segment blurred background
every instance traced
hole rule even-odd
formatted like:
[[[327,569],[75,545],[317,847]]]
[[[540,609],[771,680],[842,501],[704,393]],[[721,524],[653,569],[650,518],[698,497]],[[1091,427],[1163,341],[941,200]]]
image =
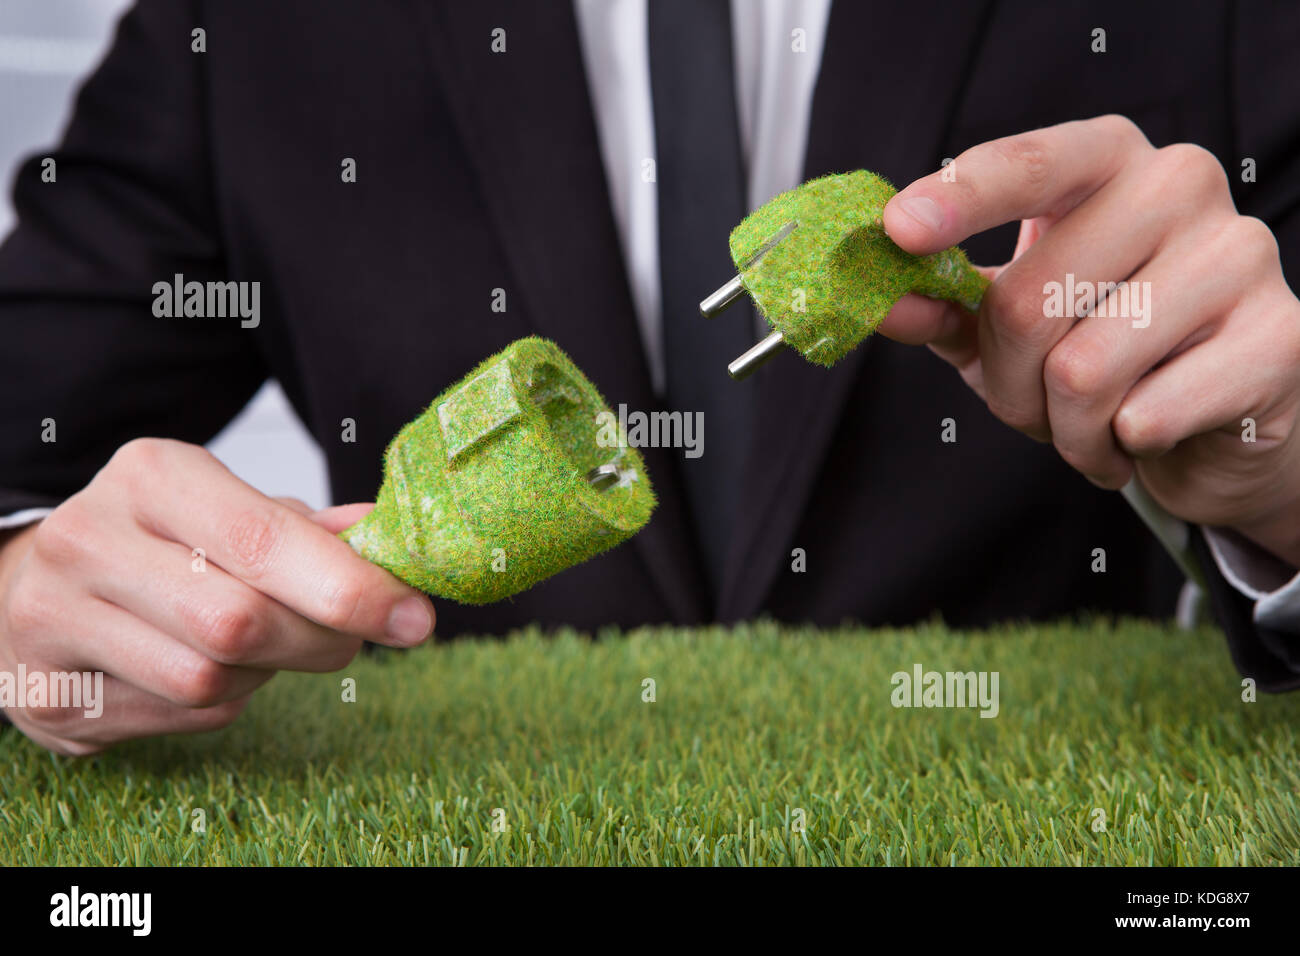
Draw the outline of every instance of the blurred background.
[[[47,150],[56,145],[68,120],[76,90],[107,52],[117,20],[133,0],[0,0],[0,172],[3,176],[3,194],[0,198],[0,236],[7,236],[15,224],[11,200],[13,178],[17,165],[30,154]],[[320,450],[298,420],[277,384],[269,381],[235,420],[207,446],[242,479],[270,495],[294,495],[317,509],[330,504],[324,461]]]

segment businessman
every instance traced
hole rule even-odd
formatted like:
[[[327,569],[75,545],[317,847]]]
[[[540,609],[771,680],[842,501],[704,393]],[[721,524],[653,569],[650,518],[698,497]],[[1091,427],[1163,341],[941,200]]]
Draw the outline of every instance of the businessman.
[[[97,721],[60,708],[11,710],[17,728],[54,751],[85,754],[130,737],[211,729],[228,723],[276,669],[340,669],[365,641],[412,647],[434,631],[434,606],[332,537],[362,514],[379,484],[382,448],[399,427],[484,356],[527,333],[553,337],[615,404],[704,413],[704,455],[644,448],[661,506],[634,542],[490,608],[438,606],[438,634],[495,633],[533,621],[582,627],[749,618],[905,624],[938,612],[955,625],[1101,611],[1169,616],[1182,578],[1115,491],[1134,475],[1189,531],[1234,663],[1266,691],[1300,687],[1300,447],[1300,306],[1286,279],[1300,268],[1300,121],[1283,91],[1296,89],[1300,16],[1287,5],[777,0],[578,0],[571,2],[144,0],[123,20],[108,59],[83,88],[62,145],[25,163],[13,192],[20,223],[0,252],[0,670],[103,670],[106,711]],[[866,167],[904,187],[884,211],[889,236],[918,255],[961,243],[994,281],[978,316],[925,298],[904,298],[876,335],[829,372],[785,354],[743,384],[723,371],[757,334],[752,313],[701,320],[696,303],[731,275],[726,235],[747,211],[808,177]],[[248,488],[201,448],[271,375],[280,381],[329,463],[336,508],[320,512]],[[175,278],[256,284],[258,309],[231,316],[175,315],[156,307],[154,287]],[[1149,288],[1147,324],[1049,306],[1047,289],[1069,282]]]

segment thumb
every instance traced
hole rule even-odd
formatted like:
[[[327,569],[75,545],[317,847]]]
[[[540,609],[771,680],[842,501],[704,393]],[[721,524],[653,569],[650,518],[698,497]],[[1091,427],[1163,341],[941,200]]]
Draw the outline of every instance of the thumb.
[[[374,507],[373,503],[366,502],[340,505],[320,510],[307,515],[309,519],[332,533],[336,534],[354,525],[369,513]]]

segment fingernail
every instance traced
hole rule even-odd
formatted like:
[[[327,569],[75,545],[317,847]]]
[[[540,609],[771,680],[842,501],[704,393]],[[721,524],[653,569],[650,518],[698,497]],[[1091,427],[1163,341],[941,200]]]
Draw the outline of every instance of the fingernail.
[[[408,597],[399,602],[391,612],[387,622],[386,630],[389,637],[399,644],[410,646],[420,643],[428,636],[432,628],[432,619],[423,601],[416,597]]]
[[[943,223],[943,213],[941,207],[931,198],[924,196],[917,196],[900,200],[900,209],[919,223],[929,229],[935,231],[939,230]]]

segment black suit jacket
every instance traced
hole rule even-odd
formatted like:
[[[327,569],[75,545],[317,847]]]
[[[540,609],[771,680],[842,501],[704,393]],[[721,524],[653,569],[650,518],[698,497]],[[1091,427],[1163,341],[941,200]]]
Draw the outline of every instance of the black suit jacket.
[[[55,503],[79,489],[124,441],[145,434],[208,441],[270,375],[276,377],[325,451],[336,501],[371,500],[380,482],[382,448],[399,427],[484,356],[528,333],[554,338],[614,403],[656,409],[614,227],[571,3],[263,0],[146,0],[122,22],[112,53],[83,89],[57,159],[57,184],[41,183],[38,156],[21,169],[14,194],[21,223],[0,252],[0,509]],[[747,521],[734,539],[720,600],[712,607],[682,499],[680,451],[645,450],[661,504],[649,527],[629,544],[494,607],[439,606],[439,633],[496,632],[532,621],[581,627],[770,616],[793,621],[905,624],[940,612],[954,626],[1090,610],[1168,616],[1180,581],[1172,565],[1117,495],[1095,489],[1044,447],[999,424],[951,370],[927,351],[874,338],[829,372],[785,354],[748,383],[760,410],[763,440],[739,494]],[[1288,92],[1297,89],[1295,9],[1251,4],[968,2],[836,2],[814,101],[805,176],[868,167],[903,185],[978,141],[1043,125],[1115,111],[1134,118],[1156,145],[1192,140],[1214,151],[1231,174],[1254,157],[1258,182],[1231,177],[1239,206],[1274,226],[1288,271],[1300,269],[1300,127]],[[154,318],[151,286],[180,272],[187,278],[261,281],[263,320],[255,330],[231,320]],[[1254,628],[1249,609],[1206,563],[1236,662],[1270,690],[1300,685],[1300,661],[1285,637]],[[1005,261],[1015,232],[1004,227],[966,243],[975,261]],[[58,443],[40,442],[41,421],[57,419]],[[507,53],[490,52],[493,28],[507,29]],[[958,442],[940,442],[942,419],[957,420]],[[341,419],[356,419],[358,441],[340,441]],[[190,52],[193,28],[206,29],[207,53]],[[343,158],[357,160],[358,182],[341,182]],[[1107,30],[1107,53],[1090,52],[1096,26]],[[1090,571],[1096,547],[1107,549],[1107,573]],[[806,550],[807,572],[792,571],[792,548]],[[496,288],[507,290],[507,312],[490,310]]]

